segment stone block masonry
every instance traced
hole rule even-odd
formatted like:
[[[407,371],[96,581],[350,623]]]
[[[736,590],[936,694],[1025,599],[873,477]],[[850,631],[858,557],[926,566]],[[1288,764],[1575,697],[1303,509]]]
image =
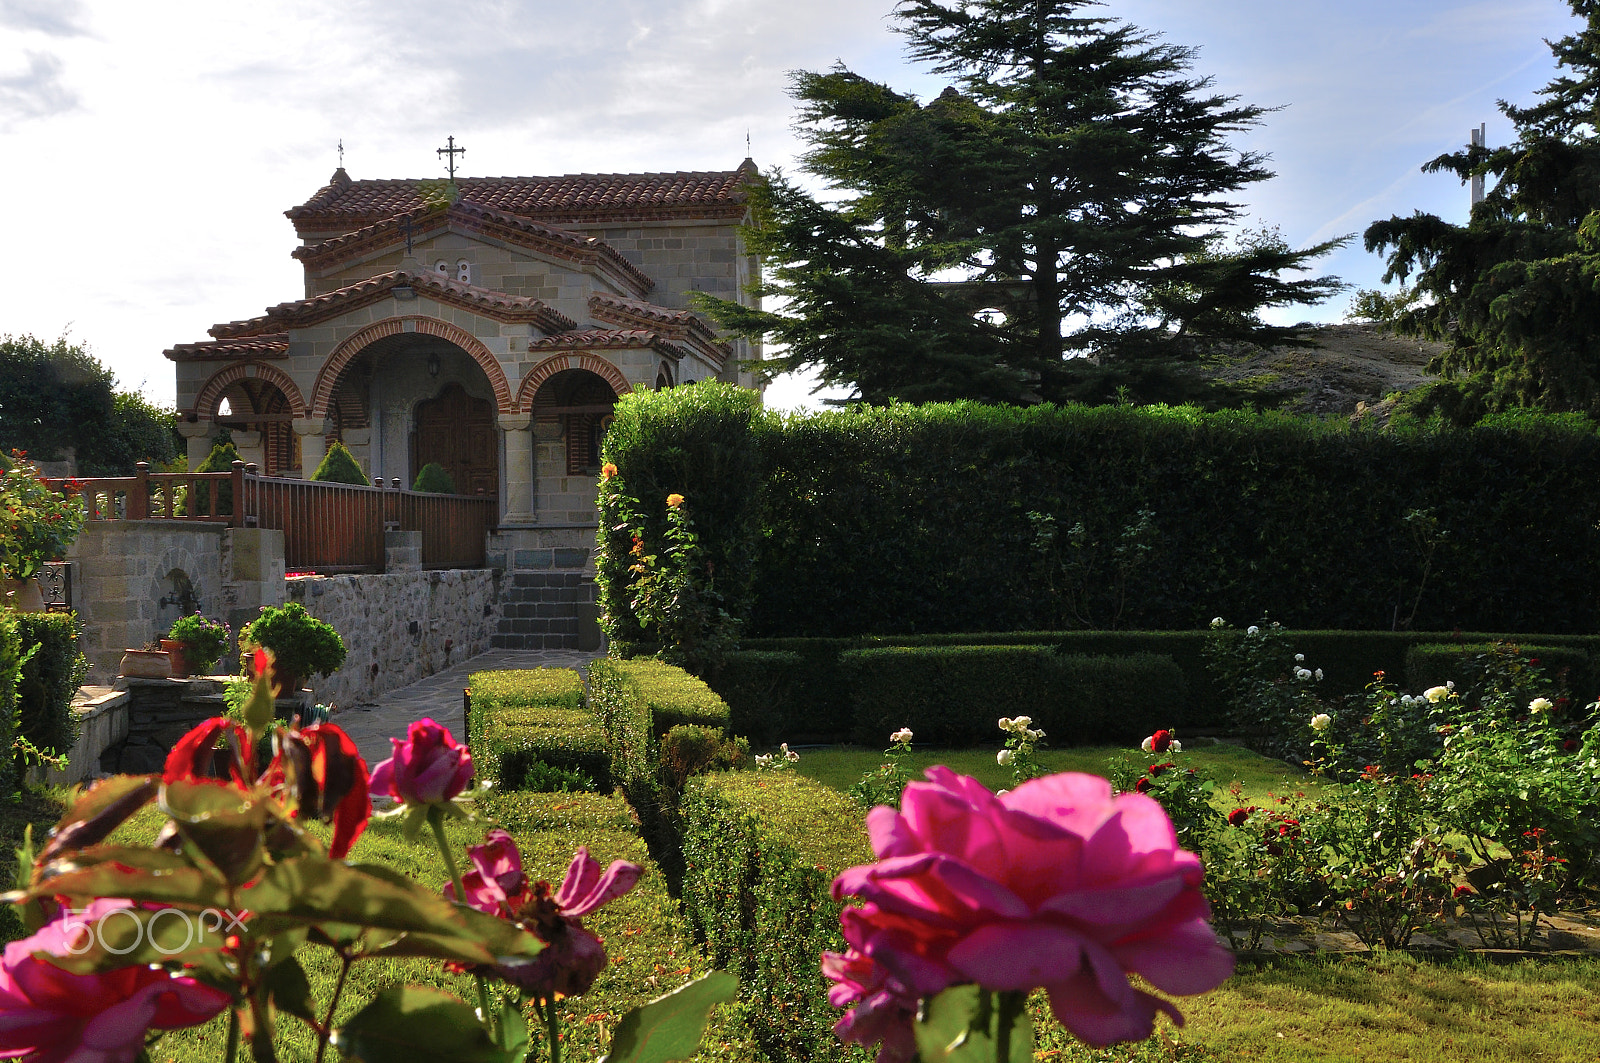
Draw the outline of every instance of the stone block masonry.
[[[589,636],[593,621],[595,583],[580,571],[520,571],[509,575],[510,585],[503,592],[503,615],[491,642],[492,648],[523,650],[598,649],[599,639]]]
[[[289,581],[289,597],[302,603],[309,613],[332,625],[344,640],[348,655],[344,667],[331,676],[308,679],[318,702],[343,707],[366,702],[490,649],[500,618],[498,599],[502,575],[496,570],[446,570],[297,578]]]

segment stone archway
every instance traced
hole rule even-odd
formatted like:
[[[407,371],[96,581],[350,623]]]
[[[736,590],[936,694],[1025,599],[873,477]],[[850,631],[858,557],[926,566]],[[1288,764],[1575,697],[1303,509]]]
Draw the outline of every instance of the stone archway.
[[[339,381],[349,363],[370,345],[389,337],[410,334],[441,339],[462,350],[482,369],[490,384],[498,413],[512,413],[517,409],[500,363],[483,343],[462,328],[447,322],[425,317],[388,318],[362,329],[342,342],[328,358],[319,372],[313,389],[309,415],[313,418],[326,418]]]
[[[303,400],[292,379],[274,367],[256,363],[228,367],[208,380],[197,397],[193,410],[196,416],[217,426],[228,428],[242,460],[257,464],[265,475],[280,476],[300,466],[298,442],[293,430],[293,422],[301,413]]]
[[[612,412],[619,395],[611,380],[586,368],[564,368],[546,377],[529,399],[534,445],[534,482],[540,523],[586,523],[594,520],[596,495],[595,482],[600,466],[600,443],[613,418]]]

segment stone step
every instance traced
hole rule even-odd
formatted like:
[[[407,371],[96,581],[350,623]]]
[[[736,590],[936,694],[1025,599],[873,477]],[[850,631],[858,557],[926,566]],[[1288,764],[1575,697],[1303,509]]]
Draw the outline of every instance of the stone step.
[[[524,650],[576,650],[581,648],[578,634],[498,633],[490,637],[491,647],[495,649]]]

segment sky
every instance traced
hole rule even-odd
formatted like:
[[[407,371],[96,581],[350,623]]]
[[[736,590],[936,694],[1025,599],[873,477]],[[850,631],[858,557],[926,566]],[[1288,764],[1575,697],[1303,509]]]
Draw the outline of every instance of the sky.
[[[442,177],[436,150],[454,135],[464,176],[733,169],[748,152],[761,167],[798,175],[789,73],[842,65],[926,100],[943,84],[905,59],[885,0],[425,0],[256,0],[248,5],[201,0],[0,0],[0,199],[12,205],[4,241],[12,266],[0,293],[0,332],[82,342],[129,388],[170,406],[175,378],[162,350],[304,293],[286,210],[312,196],[340,162],[355,179]],[[1110,0],[1103,11],[1198,50],[1193,69],[1244,102],[1278,108],[1236,146],[1269,154],[1276,177],[1243,192],[1251,225],[1275,225],[1296,246],[1353,233],[1358,237],[1323,265],[1356,288],[1378,287],[1383,262],[1360,248],[1359,234],[1372,220],[1422,210],[1464,222],[1469,195],[1454,176],[1421,174],[1422,163],[1461,146],[1481,122],[1493,146],[1513,135],[1495,100],[1526,104],[1556,71],[1545,40],[1579,26],[1563,0]],[[815,405],[811,381],[783,377],[767,391],[771,406]],[[1350,295],[1277,318],[1340,321]]]

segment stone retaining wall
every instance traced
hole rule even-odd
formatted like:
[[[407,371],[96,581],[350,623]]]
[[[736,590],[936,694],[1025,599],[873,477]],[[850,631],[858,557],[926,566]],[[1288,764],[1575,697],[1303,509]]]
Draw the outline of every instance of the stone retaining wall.
[[[349,652],[344,667],[330,677],[312,677],[307,680],[318,702],[343,707],[370,701],[391,690],[416,682],[468,657],[487,651],[499,620],[498,587],[501,574],[493,570],[405,571],[385,574],[297,577],[288,581],[288,599],[300,601],[310,613],[332,625],[341,635]]]

